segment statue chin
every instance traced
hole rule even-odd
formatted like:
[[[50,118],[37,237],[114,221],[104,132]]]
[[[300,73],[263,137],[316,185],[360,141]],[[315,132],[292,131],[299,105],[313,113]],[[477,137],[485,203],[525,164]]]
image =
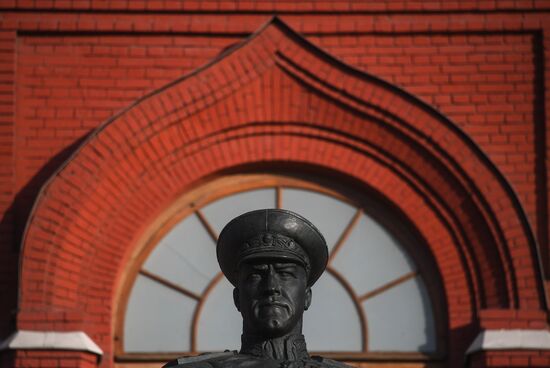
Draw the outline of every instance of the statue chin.
[[[261,328],[259,333],[270,337],[279,337],[288,333],[293,329],[288,326],[290,324],[284,322],[279,319],[271,318],[264,321],[260,324]]]
[[[256,321],[253,325],[256,335],[263,335],[270,338],[280,337],[292,332],[297,323],[293,317],[295,317],[284,308],[272,307],[267,308],[261,308],[255,312],[257,312],[255,316]]]

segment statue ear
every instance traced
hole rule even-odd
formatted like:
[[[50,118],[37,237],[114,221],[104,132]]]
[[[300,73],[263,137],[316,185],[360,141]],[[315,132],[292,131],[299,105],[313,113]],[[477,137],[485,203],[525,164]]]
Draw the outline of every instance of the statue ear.
[[[308,310],[309,306],[310,307],[312,299],[312,293],[311,288],[307,287],[305,297],[304,310]]]
[[[234,288],[233,293],[233,298],[234,304],[239,312],[240,312],[239,292],[240,291],[236,288]]]

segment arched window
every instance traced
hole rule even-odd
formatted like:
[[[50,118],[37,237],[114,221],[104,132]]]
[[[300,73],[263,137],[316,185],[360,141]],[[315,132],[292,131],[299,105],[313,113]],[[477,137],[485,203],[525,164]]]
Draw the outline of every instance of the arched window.
[[[150,235],[135,263],[134,274],[128,278],[127,294],[118,329],[120,358],[131,360],[132,356],[164,359],[176,355],[229,349],[234,350],[240,348],[241,318],[233,304],[232,286],[222,275],[217,264],[215,246],[217,235],[232,218],[250,210],[262,208],[284,208],[302,214],[319,228],[326,238],[330,254],[327,271],[314,286],[312,307],[304,314],[304,333],[310,351],[343,359],[428,360],[438,356],[442,349],[443,321],[434,306],[438,300],[436,283],[428,282],[434,273],[418,239],[387,206],[359,195],[345,195],[326,186],[287,176],[271,175],[243,175],[229,177],[206,185],[185,195],[172,207]]]

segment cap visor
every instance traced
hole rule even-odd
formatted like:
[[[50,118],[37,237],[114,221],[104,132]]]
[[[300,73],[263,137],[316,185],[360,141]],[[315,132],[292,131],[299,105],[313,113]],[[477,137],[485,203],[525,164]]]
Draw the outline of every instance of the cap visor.
[[[267,261],[275,260],[279,260],[288,262],[297,263],[304,266],[305,264],[304,260],[300,257],[294,254],[287,252],[281,251],[271,250],[269,251],[255,252],[245,256],[240,260],[239,264],[246,263],[251,263],[256,262],[260,260],[269,260]]]

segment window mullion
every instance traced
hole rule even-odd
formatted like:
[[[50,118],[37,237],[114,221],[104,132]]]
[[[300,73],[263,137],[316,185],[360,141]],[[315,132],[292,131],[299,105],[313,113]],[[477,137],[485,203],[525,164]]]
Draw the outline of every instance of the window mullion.
[[[349,236],[357,224],[360,217],[362,213],[362,211],[359,207],[356,212],[348,224],[330,253],[328,263],[330,264]]]

